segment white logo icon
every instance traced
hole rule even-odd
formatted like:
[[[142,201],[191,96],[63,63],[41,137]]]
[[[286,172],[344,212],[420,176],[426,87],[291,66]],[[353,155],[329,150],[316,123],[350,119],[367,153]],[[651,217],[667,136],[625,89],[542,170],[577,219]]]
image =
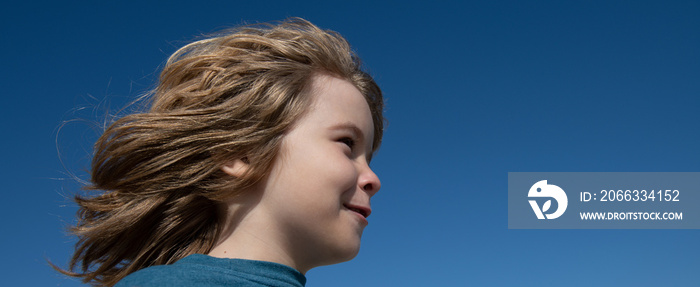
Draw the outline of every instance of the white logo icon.
[[[568,199],[565,192],[558,186],[547,184],[547,180],[542,180],[535,183],[530,189],[528,193],[528,197],[551,197],[556,201],[558,206],[556,211],[548,214],[543,214],[551,208],[551,199],[546,201],[543,205],[541,209],[540,208],[535,200],[529,200],[529,202],[538,219],[548,219],[555,219],[561,216],[566,210],[568,203]]]

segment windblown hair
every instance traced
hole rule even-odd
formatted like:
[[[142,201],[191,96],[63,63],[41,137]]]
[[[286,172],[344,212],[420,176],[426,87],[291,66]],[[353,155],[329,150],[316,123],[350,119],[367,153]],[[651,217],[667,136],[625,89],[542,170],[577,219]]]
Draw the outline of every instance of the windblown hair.
[[[79,239],[68,269],[61,272],[83,279],[86,283],[111,286],[130,273],[152,265],[170,264],[190,254],[207,253],[212,249],[222,230],[221,202],[238,194],[264,177],[270,170],[285,134],[311,105],[310,87],[313,76],[326,73],[349,81],[365,96],[370,108],[374,124],[373,153],[380,146],[383,129],[383,103],[381,91],[372,78],[361,69],[360,63],[344,38],[335,32],[321,29],[302,19],[292,18],[280,23],[240,27],[185,46],[177,51],[169,58],[151,95],[148,111],[128,115],[114,122],[97,141],[91,169],[91,185],[87,186],[88,194],[74,198],[79,206],[77,225],[70,229]],[[225,174],[219,167],[233,159],[244,159],[251,166],[247,173],[237,178]]]

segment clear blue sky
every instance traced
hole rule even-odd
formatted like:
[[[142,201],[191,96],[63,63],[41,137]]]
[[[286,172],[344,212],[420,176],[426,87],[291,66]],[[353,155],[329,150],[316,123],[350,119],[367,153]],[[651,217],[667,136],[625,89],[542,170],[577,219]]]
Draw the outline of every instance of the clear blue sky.
[[[373,212],[360,255],[351,262],[314,269],[307,274],[310,286],[698,286],[700,279],[700,230],[508,230],[507,225],[507,173],[517,171],[700,171],[700,1],[486,1],[459,3],[397,1],[391,4],[354,1],[295,3],[291,1],[170,1],[167,5],[130,1],[102,4],[53,1],[23,3],[15,1],[5,5],[0,13],[2,117],[3,195],[1,248],[4,260],[0,264],[5,286],[79,286],[77,282],[52,272],[45,259],[65,265],[75,242],[62,231],[77,209],[68,198],[81,186],[68,176],[69,171],[84,179],[92,143],[99,133],[89,122],[98,122],[153,85],[158,69],[170,53],[200,34],[239,24],[283,19],[290,16],[301,16],[324,28],[336,30],[347,37],[386,93],[388,125],[383,145],[372,164],[382,181],[382,189],[373,200]],[[69,123],[58,133],[62,122],[77,118],[88,121]]]

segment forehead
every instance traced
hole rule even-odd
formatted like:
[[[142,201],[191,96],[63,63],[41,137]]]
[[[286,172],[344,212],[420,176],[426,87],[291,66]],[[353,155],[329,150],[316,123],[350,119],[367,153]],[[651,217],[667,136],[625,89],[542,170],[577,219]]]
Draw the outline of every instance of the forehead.
[[[324,74],[314,76],[312,81],[311,90],[312,103],[307,115],[308,120],[311,120],[325,127],[329,127],[341,125],[354,125],[360,130],[371,145],[374,131],[374,126],[369,106],[365,98],[359,90],[351,82],[336,77]]]

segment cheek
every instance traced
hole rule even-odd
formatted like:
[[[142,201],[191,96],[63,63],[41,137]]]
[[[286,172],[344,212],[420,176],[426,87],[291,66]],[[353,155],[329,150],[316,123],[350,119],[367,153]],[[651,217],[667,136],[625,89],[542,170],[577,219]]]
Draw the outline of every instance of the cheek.
[[[307,168],[302,176],[297,177],[298,181],[297,190],[299,198],[304,198],[305,202],[299,204],[311,205],[316,208],[322,209],[326,207],[333,209],[349,199],[356,190],[358,174],[354,165],[345,155],[321,157],[322,160],[314,162],[313,168]]]
[[[344,194],[354,192],[356,188],[358,173],[354,162],[334,144],[321,145],[301,144],[280,158],[280,162],[274,166],[269,177],[274,189],[277,193],[276,200],[283,204],[292,204],[300,206],[320,205],[322,201],[327,205],[331,202],[343,201]],[[315,148],[308,147],[315,146]]]
[[[344,155],[342,154],[335,157],[336,158],[325,167],[327,175],[328,180],[338,189],[342,191],[354,191],[357,184],[358,173],[353,162]]]
[[[290,171],[310,188],[318,188],[346,191],[344,190],[353,189],[357,181],[358,173],[354,163],[335,143],[332,143],[313,150],[308,150],[303,153],[297,154],[302,156],[295,159],[297,169]]]

